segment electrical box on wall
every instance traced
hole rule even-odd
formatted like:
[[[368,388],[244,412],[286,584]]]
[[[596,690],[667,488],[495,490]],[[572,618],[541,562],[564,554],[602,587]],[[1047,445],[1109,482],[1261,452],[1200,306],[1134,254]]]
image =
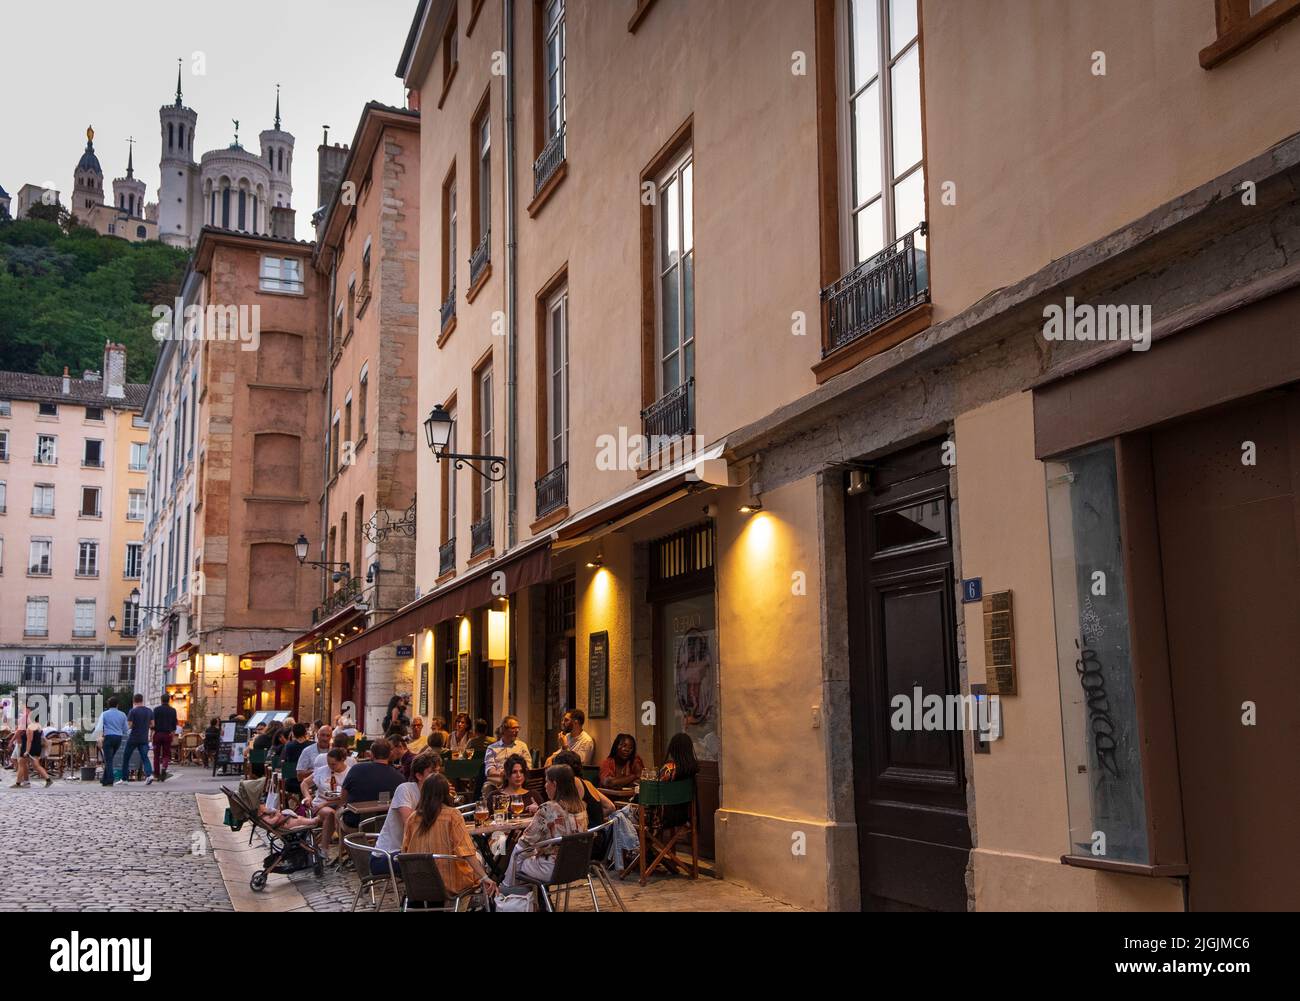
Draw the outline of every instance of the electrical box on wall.
[[[1016,695],[1016,676],[1014,630],[1012,607],[1012,594],[1009,590],[983,595],[983,606],[986,681],[988,694],[1003,696]]]

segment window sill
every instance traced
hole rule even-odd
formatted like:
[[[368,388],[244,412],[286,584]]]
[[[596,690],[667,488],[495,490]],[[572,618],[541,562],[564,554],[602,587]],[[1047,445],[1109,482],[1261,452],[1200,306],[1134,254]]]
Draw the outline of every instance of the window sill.
[[[529,524],[530,532],[534,535],[563,521],[569,516],[569,506],[566,504]]]
[[[535,218],[567,175],[567,157],[555,170],[551,177],[534,198],[527,208],[527,212],[530,218]]]
[[[452,66],[445,80],[436,107],[441,111],[457,73],[459,62],[452,64]]]
[[[250,494],[246,494],[243,498],[246,502],[263,503],[304,505],[310,503],[310,498],[303,496],[281,496]]]
[[[1061,863],[1070,866],[1154,878],[1165,878],[1187,876],[1190,870],[1186,864],[1156,865],[1114,861],[1086,856],[1064,855],[1060,857]]]
[[[494,547],[490,546],[488,548],[473,556],[467,561],[466,568],[468,569],[487,562],[495,558],[495,551]]]
[[[270,289],[263,287],[259,287],[259,293],[269,295],[283,296],[287,297],[303,299],[307,298],[305,291],[300,290],[296,291]]]
[[[371,300],[371,294],[367,291],[364,296],[359,298],[356,313],[356,318],[360,319],[366,311],[368,305]]]
[[[78,516],[78,520],[98,521],[102,519],[102,514],[90,514],[80,513]]]
[[[368,433],[363,432],[358,439],[355,440],[353,444],[353,451],[354,455],[360,452],[368,440]]]
[[[457,321],[454,314],[444,329],[440,333],[435,343],[436,347],[440,348],[444,345],[456,328]]]
[[[490,278],[492,273],[492,266],[490,260],[484,267],[484,269],[478,280],[471,285],[466,294],[466,300],[467,304],[472,304],[482,289],[486,284]]]
[[[919,305],[885,324],[868,334],[841,347],[813,366],[812,370],[819,385],[909,338],[931,326],[933,309],[932,304],[927,302]]]
[[[1209,70],[1249,47],[1269,33],[1300,13],[1300,0],[1276,0],[1272,4],[1218,37],[1215,42],[1200,51],[1199,60],[1203,69]]]
[[[456,577],[457,572],[454,568],[437,577],[434,582],[435,586],[439,586],[444,583]]]

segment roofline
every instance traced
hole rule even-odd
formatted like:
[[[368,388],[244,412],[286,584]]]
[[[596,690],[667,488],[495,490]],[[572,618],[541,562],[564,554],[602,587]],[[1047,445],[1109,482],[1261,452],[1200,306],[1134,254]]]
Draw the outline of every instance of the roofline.
[[[252,234],[205,225],[200,231],[195,247],[193,258],[195,271],[206,274],[212,251],[218,245],[256,248],[261,247],[275,249],[293,248],[309,256],[313,254],[316,246],[314,242],[256,234]]]
[[[408,32],[395,74],[399,78],[405,79],[410,59],[416,46],[418,36],[428,10],[429,0],[419,0],[418,5]]]
[[[319,230],[319,237],[315,252],[316,257],[327,249],[333,249],[336,242],[330,232],[340,211],[342,184],[351,177],[358,164],[372,160],[384,129],[391,127],[419,131],[420,125],[420,112],[412,109],[400,109],[372,100],[364,105],[340,178],[340,185],[335,191],[328,205],[326,215]],[[369,150],[364,158],[359,154],[362,149]]]

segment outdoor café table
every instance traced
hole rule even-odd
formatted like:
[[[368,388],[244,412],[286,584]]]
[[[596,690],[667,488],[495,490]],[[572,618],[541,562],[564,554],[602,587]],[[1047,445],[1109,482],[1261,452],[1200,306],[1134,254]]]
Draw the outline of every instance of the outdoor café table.
[[[606,788],[602,787],[597,790],[611,800],[617,802],[633,802],[636,798],[636,793],[635,789],[631,787],[621,788]]]
[[[517,838],[528,826],[532,818],[526,816],[498,823],[491,822],[481,825],[467,826],[468,832],[479,845],[481,855],[493,879],[499,882],[503,878]],[[499,858],[491,854],[489,841],[491,834],[502,830],[507,833],[506,850]]]

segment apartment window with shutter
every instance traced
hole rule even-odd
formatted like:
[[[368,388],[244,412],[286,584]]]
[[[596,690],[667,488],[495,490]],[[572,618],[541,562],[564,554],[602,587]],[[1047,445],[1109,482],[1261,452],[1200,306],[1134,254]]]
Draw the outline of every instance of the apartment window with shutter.
[[[143,543],[127,543],[124,565],[124,577],[130,579],[137,579],[141,576],[143,549]]]
[[[24,636],[48,636],[48,596],[28,597],[26,601],[24,632]],[[24,680],[42,680],[40,675],[29,677],[25,669],[24,674]],[[37,656],[36,660],[44,660]]]
[[[0,430],[0,461],[5,462],[9,461],[10,454],[9,445],[9,434],[8,430]]]
[[[368,368],[364,366],[360,373],[359,382],[357,408],[358,430],[358,436],[361,440],[366,437],[367,427],[368,381]]]
[[[52,564],[52,540],[39,538],[30,539],[29,550],[29,561],[28,576],[50,576]]]
[[[33,490],[32,514],[36,516],[53,516],[55,512],[55,487],[51,484],[35,484]]]
[[[76,575],[80,577],[95,577],[99,576],[98,559],[98,553],[99,545],[97,541],[87,540],[80,540],[78,548],[78,558]]]
[[[52,435],[38,435],[34,460],[36,464],[52,465],[57,463],[57,437]]]
[[[58,417],[58,405],[54,403],[40,402],[38,405],[38,415],[44,417]]]
[[[145,517],[146,501],[146,495],[144,490],[130,490],[128,496],[128,508],[126,517],[128,521],[143,521]]]
[[[76,599],[74,606],[74,618],[73,637],[93,637],[96,633],[96,603],[94,599]]]
[[[300,294],[305,290],[303,274],[302,260],[297,258],[264,255],[261,259],[260,286],[261,291]]]
[[[82,494],[81,506],[79,514],[83,518],[101,518],[101,487],[82,487]]]

